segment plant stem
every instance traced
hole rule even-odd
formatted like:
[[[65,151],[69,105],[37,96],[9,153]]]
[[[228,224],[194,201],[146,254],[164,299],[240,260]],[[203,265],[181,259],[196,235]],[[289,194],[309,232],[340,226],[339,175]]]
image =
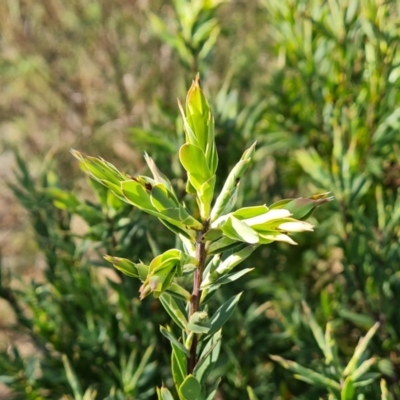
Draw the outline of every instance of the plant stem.
[[[209,225],[209,221],[205,221],[204,224],[203,230],[198,233],[196,241],[196,258],[198,262],[198,266],[194,274],[193,289],[190,302],[189,315],[189,319],[193,314],[199,310],[200,301],[201,295],[201,291],[200,287],[202,282],[203,277],[203,273],[205,265],[206,255],[205,243],[203,237],[203,236],[208,230]],[[190,354],[187,365],[188,374],[191,374],[193,371],[197,361],[197,350],[198,338],[195,333],[190,349]]]

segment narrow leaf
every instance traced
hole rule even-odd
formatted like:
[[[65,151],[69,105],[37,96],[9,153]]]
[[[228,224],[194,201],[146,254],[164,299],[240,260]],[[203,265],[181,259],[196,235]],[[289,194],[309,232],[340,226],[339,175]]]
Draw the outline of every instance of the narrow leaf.
[[[360,360],[364,354],[368,345],[370,341],[377,331],[380,325],[379,322],[376,322],[367,333],[365,337],[361,338],[355,350],[353,355],[348,364],[343,372],[343,376],[349,375],[355,371],[359,364]]]
[[[345,379],[341,392],[341,400],[353,400],[354,398],[355,389],[354,386],[353,382],[350,376],[349,376]]]
[[[325,337],[323,332],[321,328],[316,321],[310,309],[304,300],[302,303],[303,309],[306,315],[307,321],[311,329],[315,339],[319,347],[322,351],[327,359],[331,357],[331,353],[329,347],[325,341]]]
[[[220,384],[221,378],[218,378],[214,384],[212,386],[210,390],[210,392],[206,399],[207,400],[215,400],[215,399],[217,392],[219,384]]]
[[[216,200],[211,212],[210,217],[211,221],[215,221],[219,217],[231,211],[235,204],[236,200],[236,195],[240,181],[240,180],[246,171],[254,155],[256,142],[251,147],[244,152],[240,160],[231,171],[228,176],[221,191]]]
[[[329,388],[336,391],[340,391],[341,387],[339,383],[318,373],[313,370],[304,367],[293,361],[287,360],[279,356],[274,355],[270,355],[271,359],[277,362],[283,367],[295,373],[295,378],[306,382],[310,384],[325,388]]]
[[[209,286],[224,275],[228,274],[232,269],[243,261],[253,253],[255,249],[260,245],[254,244],[245,247],[245,248],[231,255],[219,264],[217,268],[206,277],[201,284],[201,288],[203,289]]]
[[[160,388],[162,389],[158,388],[157,387],[157,392],[158,400],[174,400],[173,396],[172,395],[169,390],[165,387]]]
[[[172,344],[171,365],[172,372],[175,385],[178,389],[183,382],[187,374],[187,360],[185,355],[174,343],[170,343]]]
[[[125,275],[138,278],[142,281],[146,279],[148,272],[149,267],[142,263],[134,263],[129,260],[124,258],[114,257],[107,255],[103,257],[109,262],[112,263],[114,267],[125,274]]]
[[[203,350],[196,365],[194,370],[194,374],[201,384],[204,385],[208,376],[214,367],[218,359],[220,351],[221,345],[221,330],[218,330],[215,334],[211,336]]]
[[[210,323],[211,327],[209,332],[209,336],[211,336],[219,330],[223,325],[232,315],[239,301],[242,294],[242,292],[237,295],[232,297],[221,306],[218,309],[210,319]]]
[[[377,357],[374,357],[367,360],[366,360],[350,375],[353,382],[357,382],[357,381],[361,380],[371,367],[373,365],[377,363],[378,359]]]
[[[250,400],[258,400],[258,399],[253,390],[250,386],[247,386],[246,388],[249,399]]]
[[[240,271],[229,274],[224,275],[219,278],[212,283],[208,288],[211,289],[215,287],[220,287],[221,285],[228,284],[240,278],[246,274],[254,270],[254,268],[247,268],[240,270]]]
[[[160,331],[166,338],[183,352],[186,356],[187,357],[189,357],[189,353],[188,349],[186,349],[182,343],[178,341],[173,334],[169,330],[164,327],[160,326]]]
[[[188,321],[186,316],[176,302],[180,300],[175,300],[172,296],[167,293],[162,293],[159,298],[164,308],[173,320],[182,330],[186,330]]]
[[[77,377],[69,361],[68,357],[64,354],[62,356],[62,360],[67,378],[69,384],[74,394],[75,399],[77,400],[81,400],[83,397],[83,392],[81,386]]]
[[[259,238],[257,234],[250,226],[243,222],[233,216],[230,216],[222,227],[222,230],[225,236],[226,236],[233,240],[238,240],[250,244],[254,244],[259,242]]]

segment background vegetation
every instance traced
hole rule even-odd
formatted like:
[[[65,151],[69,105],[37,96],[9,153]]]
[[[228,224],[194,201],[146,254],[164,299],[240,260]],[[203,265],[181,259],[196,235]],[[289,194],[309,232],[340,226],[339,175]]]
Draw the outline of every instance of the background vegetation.
[[[221,301],[246,288],[236,312],[225,329],[221,363],[214,373],[223,377],[217,399],[328,399],[327,386],[304,383],[269,357],[276,354],[329,377],[337,375],[316,337],[315,322],[324,329],[328,323],[328,339],[335,344],[338,363],[345,366],[352,356],[357,343],[377,321],[381,324],[360,361],[373,358],[369,379],[354,389],[347,399],[400,399],[400,253],[399,244],[400,194],[400,63],[399,42],[400,3],[388,0],[266,0],[255,2],[113,0],[57,1],[9,0],[0,2],[0,83],[1,177],[0,203],[2,267],[0,285],[1,304],[0,379],[18,399],[93,399],[138,399],[154,399],[154,387],[168,381],[167,343],[158,332],[158,325],[167,319],[151,298],[139,303],[137,283],[110,270],[102,254],[145,260],[172,245],[160,224],[122,204],[97,185],[90,192],[67,149],[74,146],[85,153],[103,156],[128,173],[142,172],[145,167],[142,156],[145,149],[168,176],[175,176],[174,184],[184,192],[184,177],[177,158],[177,150],[184,139],[175,98],[183,99],[192,78],[200,70],[205,93],[210,100],[216,118],[220,184],[245,147],[258,140],[256,163],[242,184],[238,205],[249,205],[330,190],[337,199],[315,213],[316,232],[299,237],[297,248],[275,244],[261,248],[246,264],[257,269],[219,294]],[[309,305],[315,320],[301,307],[302,299]]]

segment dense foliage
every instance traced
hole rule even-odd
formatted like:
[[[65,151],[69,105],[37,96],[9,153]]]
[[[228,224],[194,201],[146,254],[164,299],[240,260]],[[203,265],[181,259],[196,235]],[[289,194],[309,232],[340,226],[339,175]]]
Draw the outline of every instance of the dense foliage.
[[[221,358],[213,374],[223,377],[217,397],[223,399],[335,399],[327,392],[338,383],[344,394],[341,399],[400,399],[400,314],[398,307],[400,288],[400,194],[399,31],[400,11],[397,1],[346,0],[265,0],[252,3],[176,0],[172,3],[117,0],[109,3],[98,0],[52,2],[10,1],[0,3],[2,56],[0,62],[2,88],[0,123],[5,133],[0,141],[4,150],[19,147],[17,179],[11,188],[29,214],[39,248],[45,256],[45,277],[15,285],[16,274],[3,267],[0,294],[12,307],[17,319],[9,328],[33,343],[35,351],[26,356],[15,347],[1,347],[0,380],[11,388],[17,399],[65,398],[95,399],[138,399],[153,398],[162,380],[169,388],[169,344],[159,333],[158,326],[167,322],[165,313],[151,297],[139,302],[137,282],[111,272],[103,254],[145,261],[175,245],[157,221],[126,205],[101,186],[93,182],[93,193],[76,194],[78,172],[66,149],[72,147],[113,160],[127,174],[145,171],[141,155],[145,149],[172,180],[178,194],[183,200],[186,177],[176,154],[184,139],[175,99],[182,98],[194,74],[199,71],[216,120],[216,144],[221,157],[217,173],[217,191],[245,147],[258,140],[254,165],[243,180],[237,206],[271,203],[284,197],[297,197],[320,191],[331,191],[336,200],[317,210],[311,221],[318,227],[313,234],[296,237],[297,247],[277,243],[261,248],[244,262],[255,271],[217,293],[215,302],[222,303],[246,288],[224,334]],[[365,366],[369,379],[348,381],[352,361],[355,368]],[[46,154],[48,162],[36,174],[38,160]]]

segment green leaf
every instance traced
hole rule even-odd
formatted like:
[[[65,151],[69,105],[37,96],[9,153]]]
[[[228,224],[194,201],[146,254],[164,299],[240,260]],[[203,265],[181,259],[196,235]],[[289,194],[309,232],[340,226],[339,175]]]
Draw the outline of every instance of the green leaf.
[[[174,191],[171,183],[167,177],[163,174],[160,172],[153,159],[145,152],[144,157],[147,164],[151,172],[156,183],[160,183],[166,188],[167,188],[169,192],[173,194],[175,198]]]
[[[127,179],[127,176],[123,174],[114,166],[110,163],[100,158],[84,156],[79,152],[71,148],[72,155],[80,161],[82,169],[87,173],[93,178],[102,183],[105,181],[109,182],[113,184],[117,187],[119,187],[119,183]]]
[[[326,169],[326,164],[314,148],[310,148],[306,150],[296,150],[295,155],[296,159],[306,173],[311,176],[314,180],[320,187],[327,188],[333,186],[333,184],[330,172]]]
[[[188,122],[187,117],[186,119],[185,113],[179,100],[178,101],[178,105],[183,121],[184,130],[186,135],[186,142],[194,145],[200,148],[201,146],[199,143],[195,134]]]
[[[346,309],[342,308],[341,307],[338,311],[339,315],[343,318],[347,319],[355,324],[360,327],[369,329],[370,327],[374,325],[374,321],[370,316],[363,314],[356,313]]]
[[[350,376],[349,376],[345,379],[341,392],[341,400],[353,400],[354,398],[355,389],[354,386],[353,382]]]
[[[188,329],[193,332],[199,334],[204,333],[208,333],[210,329],[210,324],[209,320],[208,315],[206,312],[202,311],[197,311],[199,312],[196,312],[190,317],[188,325]]]
[[[221,262],[215,270],[209,274],[205,276],[203,281],[201,285],[201,290],[206,288],[216,281],[216,280],[229,273],[232,269],[243,261],[253,253],[255,249],[259,247],[259,244],[254,244],[245,247],[245,248],[231,255]]]
[[[221,345],[221,330],[219,330],[211,336],[203,350],[201,354],[193,372],[196,377],[201,384],[204,385],[208,376],[211,372],[216,364],[219,356]]]
[[[151,292],[153,292],[155,297],[157,297],[171,286],[174,275],[182,276],[182,269],[181,262],[184,261],[181,250],[176,249],[170,249],[152,260],[149,266],[148,274],[140,289],[140,300],[147,296]],[[184,289],[175,284],[175,285],[171,290],[186,298],[188,295]]]
[[[310,309],[304,300],[302,302],[303,310],[305,312],[308,324],[311,329],[315,339],[319,347],[324,354],[326,359],[333,359],[332,354],[329,346],[325,341],[325,336],[322,329],[317,323]]]
[[[149,273],[146,279],[143,283],[139,290],[140,294],[140,300],[144,299],[146,296],[152,292],[156,298],[160,296],[163,292],[167,290],[176,274],[176,269],[174,265],[166,263],[165,268],[161,268],[154,272]]]
[[[138,208],[150,214],[160,218],[162,216],[152,204],[150,198],[150,192],[143,187],[143,185],[136,180],[128,180],[121,182],[121,186],[122,192],[128,202],[132,204]]]
[[[160,219],[160,222],[170,230],[181,238],[185,238],[189,240],[194,240],[196,237],[196,231],[183,229],[183,227],[178,227],[178,226],[171,223],[166,220]]]
[[[229,237],[230,239],[240,241],[251,244],[259,243],[259,238],[256,232],[249,226],[245,223],[241,221],[233,216],[230,216],[227,220],[222,227],[222,230],[225,236]]]
[[[213,199],[214,191],[216,180],[216,176],[214,175],[201,185],[200,190],[196,193],[198,194],[199,202],[200,214],[203,219],[207,219],[210,215],[210,211],[211,203]]]
[[[173,141],[163,132],[151,130],[152,131],[148,130],[138,127],[127,128],[128,133],[129,133],[133,143],[138,146],[142,148],[150,148],[154,151],[161,151],[165,154],[172,154],[176,153],[177,147]],[[152,167],[148,164],[151,171],[153,172]],[[145,152],[145,158],[147,163],[146,158],[147,154]],[[163,176],[163,174],[160,175]]]
[[[172,343],[182,352],[184,353],[186,357],[189,357],[189,352],[181,342],[180,343],[178,339],[174,338],[176,337],[172,334],[173,333],[164,327],[160,326],[160,331],[163,336],[164,336]]]
[[[136,264],[129,260],[124,258],[114,257],[107,255],[103,257],[109,262],[112,263],[114,267],[126,275],[129,276],[139,278],[142,282],[146,279],[148,272],[149,267],[142,263]]]
[[[205,155],[207,147],[211,146],[214,141],[214,137],[209,135],[209,131],[208,127],[210,123],[214,123],[211,119],[211,109],[202,91],[200,84],[200,77],[198,73],[196,77],[188,91],[186,99],[186,116],[188,123],[195,135],[200,148]]]
[[[134,374],[130,373],[130,377],[129,383],[126,387],[126,390],[134,390],[138,385],[139,380],[144,375],[146,367],[149,363],[150,358],[154,350],[155,345],[150,345],[145,352],[141,357],[139,364],[135,369],[134,362],[134,358],[136,355],[136,350],[132,351],[130,359],[131,362],[129,370],[133,372],[134,369]]]
[[[338,355],[337,346],[334,336],[333,338],[333,333],[332,322],[328,321],[326,325],[325,334],[326,351],[324,352],[325,358],[325,362],[327,365],[332,364],[338,369],[341,369],[340,365],[340,361]]]
[[[258,400],[258,399],[253,390],[250,386],[247,386],[246,388],[248,396],[249,396],[249,400]]]
[[[270,354],[270,358],[281,365],[283,367],[295,373],[294,377],[310,384],[324,388],[328,388],[340,392],[341,388],[339,383],[318,373],[313,370],[304,367],[295,362],[285,359],[279,356],[271,355]]]
[[[179,207],[179,204],[173,193],[170,192],[162,183],[158,183],[151,188],[150,195],[150,200],[154,208],[158,210],[158,211],[162,211],[168,209],[175,208]]]
[[[207,250],[207,251],[209,255],[213,255],[227,251],[239,246],[243,246],[243,243],[229,238],[224,236],[214,242],[211,243]]]
[[[232,297],[222,305],[218,309],[211,318],[209,322],[211,326],[210,330],[207,335],[211,336],[214,335],[232,315],[242,294],[242,292],[237,295]]]
[[[173,396],[172,395],[169,390],[165,387],[160,388],[162,389],[158,388],[156,389],[157,391],[158,400],[174,400]]]
[[[360,339],[359,343],[357,345],[352,357],[343,372],[343,376],[351,375],[357,368],[361,359],[365,354],[368,344],[379,328],[380,324],[377,321],[370,329],[364,337]]]
[[[209,289],[218,288],[222,285],[228,284],[240,278],[246,274],[254,270],[254,268],[247,268],[240,270],[240,271],[229,274],[224,275],[219,278],[215,281],[208,287]]]
[[[190,182],[194,186],[197,191],[200,191],[202,184],[206,182],[212,175],[208,167],[205,155],[200,148],[194,145],[190,144],[185,144],[180,148],[179,155],[181,163],[185,169],[188,173]]]
[[[239,186],[240,180],[246,171],[254,155],[256,142],[251,147],[244,152],[240,160],[231,171],[228,176],[220,193],[217,198],[213,207],[211,211],[210,218],[212,222],[222,215],[226,214],[232,210],[236,202],[237,191]]]
[[[188,291],[181,286],[174,282],[172,282],[165,290],[167,291],[166,292],[178,299],[186,301],[190,301],[191,295]]]
[[[185,379],[184,381],[179,388],[178,392],[182,399],[183,400],[196,400],[199,396],[201,392],[201,386],[197,379],[192,375],[188,375]]]
[[[265,214],[269,211],[269,208],[265,205],[261,205],[259,206],[243,207],[233,212],[232,215],[241,220],[246,219],[252,218]]]
[[[370,385],[380,377],[381,377],[381,374],[377,372],[376,373],[370,372],[364,375],[362,380],[358,380],[357,382],[354,382],[354,386],[355,388],[362,387]]]
[[[177,389],[183,382],[187,374],[187,360],[185,355],[174,343],[170,343],[172,344],[171,365],[172,372],[175,385]]]
[[[178,306],[177,301],[180,300],[175,300],[172,296],[167,293],[162,293],[159,298],[164,308],[173,320],[182,330],[186,330],[188,322],[187,317],[180,307]]]
[[[386,381],[383,379],[381,379],[380,383],[380,387],[382,395],[381,400],[393,400],[393,396],[390,393],[388,389]]]
[[[68,210],[72,213],[80,203],[76,196],[71,193],[65,191],[58,188],[53,187],[47,189],[46,192],[53,201],[56,207],[62,209]]]
[[[377,357],[373,357],[361,363],[361,365],[350,375],[353,382],[356,382],[363,379],[365,375],[371,367],[373,365],[377,363],[378,359]]]
[[[333,200],[333,196],[327,196],[331,193],[329,192],[319,194],[315,195],[308,198],[286,199],[278,201],[270,206],[270,209],[286,209],[291,213],[293,218],[300,220],[305,220],[311,216],[311,215],[317,207],[325,203]]]
[[[13,383],[17,380],[17,377],[10,376],[4,375],[0,375],[0,383],[4,384],[5,385],[9,385]]]
[[[161,219],[166,220],[183,230],[188,226],[198,230],[202,230],[202,224],[191,216],[188,213],[181,205],[179,205],[173,194],[170,192],[161,184],[149,185],[151,184],[141,183],[137,180],[130,180],[121,183],[122,191],[127,201],[142,210]]]
[[[214,242],[220,238],[222,237],[222,230],[218,229],[210,229],[205,233],[204,238],[207,242],[208,241]]]
[[[71,365],[67,356],[67,355],[63,354],[62,356],[62,360],[67,378],[69,384],[74,394],[75,399],[80,400],[84,399],[83,398],[83,392],[79,381]]]
[[[207,400],[215,400],[215,399],[217,392],[221,379],[222,378],[218,378],[212,386],[210,390],[210,392],[206,399]]]
[[[160,17],[153,13],[148,13],[148,18],[151,24],[152,29],[155,34],[162,39],[162,41],[170,46],[176,50],[181,60],[185,65],[189,67],[193,62],[193,56],[190,51],[186,44],[184,39],[180,33],[170,33],[164,21]]]

